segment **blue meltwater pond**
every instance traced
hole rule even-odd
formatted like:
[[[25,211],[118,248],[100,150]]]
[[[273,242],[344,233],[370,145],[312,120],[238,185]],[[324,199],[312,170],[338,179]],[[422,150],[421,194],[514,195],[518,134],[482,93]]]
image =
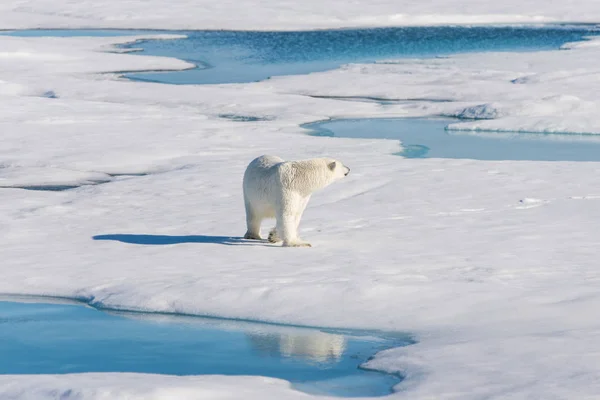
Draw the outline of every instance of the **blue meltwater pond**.
[[[454,119],[442,118],[437,119],[409,118],[390,118],[374,119],[347,119],[305,124],[304,127],[312,130],[312,135],[336,137],[399,140],[404,148],[397,154],[407,158],[442,158],[492,160],[574,161],[600,161],[600,136],[579,134],[551,134],[535,133],[458,131],[446,130],[445,126],[458,121]]]
[[[392,387],[401,381],[402,377],[363,369],[358,367],[377,352],[388,348],[408,345],[414,343],[408,335],[376,332],[326,330],[218,319],[154,314],[106,312],[78,304],[58,304],[0,301],[0,374],[54,374],[92,372],[129,372],[183,375],[215,374],[234,375],[259,375],[289,380],[295,389],[314,394],[324,394],[348,397],[387,395],[392,392]]]
[[[581,40],[584,36],[597,33],[591,27],[581,26],[574,27],[547,26],[534,28],[520,27],[414,27],[359,29],[346,29],[286,32],[204,31],[181,32],[189,37],[182,40],[151,40],[125,47],[143,47],[142,54],[166,56],[184,59],[198,65],[197,69],[171,73],[155,73],[129,74],[128,78],[174,84],[242,83],[263,80],[271,76],[303,74],[334,69],[346,63],[365,63],[392,58],[413,57],[431,57],[478,51],[526,51],[555,49],[568,42]]]

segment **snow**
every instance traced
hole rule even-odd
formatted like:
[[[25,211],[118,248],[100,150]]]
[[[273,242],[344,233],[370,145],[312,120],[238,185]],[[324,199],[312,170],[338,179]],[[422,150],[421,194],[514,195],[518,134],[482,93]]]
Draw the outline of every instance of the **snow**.
[[[119,374],[107,374],[92,373],[88,374],[76,374],[64,376],[41,375],[37,377],[33,385],[29,376],[10,376],[10,381],[6,381],[2,395],[6,398],[30,399],[34,400],[55,399],[67,400],[84,399],[113,400],[117,398],[125,398],[129,400],[139,400],[186,399],[194,400],[207,399],[230,399],[239,398],[239,393],[235,394],[232,390],[232,378],[220,376],[179,377],[160,375],[149,375],[125,373]],[[243,396],[247,399],[263,399],[266,389],[274,398],[307,399],[304,393],[288,390],[289,383],[278,379],[262,377],[235,377],[236,383],[243,388]],[[318,396],[325,400],[329,398],[323,396]],[[3,389],[1,382],[0,389]]]
[[[593,317],[600,306],[597,246],[600,197],[597,180],[600,164],[571,162],[508,162],[438,159],[406,159],[391,155],[401,146],[395,141],[308,137],[298,124],[330,118],[441,115],[494,118],[460,121],[451,128],[599,134],[600,47],[592,40],[550,52],[468,54],[429,60],[401,60],[369,65],[348,65],[338,70],[240,85],[175,86],[125,81],[117,72],[190,68],[185,61],[112,52],[109,45],[141,38],[0,38],[0,125],[0,186],[0,190],[1,272],[0,293],[57,296],[81,299],[99,307],[208,315],[320,326],[397,330],[414,334],[419,343],[381,353],[368,366],[406,374],[393,399],[582,399],[600,397],[600,323]],[[461,14],[462,21],[598,20],[598,8],[593,0],[558,4],[507,1],[490,4],[475,1],[415,2],[368,2],[285,3],[262,0],[253,9],[226,2],[104,2],[7,1],[0,6],[3,27],[59,26],[292,28],[422,22],[441,23]],[[309,249],[291,249],[238,239],[245,231],[240,179],[248,162],[259,154],[276,154],[288,160],[329,155],[341,160],[353,170],[348,178],[313,196],[300,227],[301,235],[314,246]],[[179,377],[130,374],[77,374],[49,376],[0,376],[0,398],[164,399],[169,398],[308,398],[284,381],[260,377]],[[372,102],[349,102],[311,96],[379,97],[404,100],[384,107]],[[240,122],[219,118],[219,114],[269,116],[268,121]],[[19,190],[19,186],[85,185],[68,191]]]
[[[600,19],[600,10],[593,0],[578,0],[548,3],[540,0],[508,0],[501,2],[483,2],[479,0],[449,0],[430,2],[405,0],[401,1],[387,0],[361,1],[329,0],[325,2],[314,1],[232,0],[218,2],[207,0],[184,0],[169,4],[159,0],[139,1],[101,0],[63,1],[59,3],[51,0],[5,0],[0,6],[0,25],[6,29],[55,27],[84,28],[90,27],[119,28],[206,29],[225,29],[283,30],[359,26],[365,27],[378,26],[454,24],[568,22],[590,22],[597,23]]]

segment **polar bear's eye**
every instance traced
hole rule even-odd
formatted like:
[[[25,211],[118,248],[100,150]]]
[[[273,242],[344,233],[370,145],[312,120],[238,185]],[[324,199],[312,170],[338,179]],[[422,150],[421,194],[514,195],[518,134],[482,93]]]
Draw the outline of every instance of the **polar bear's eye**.
[[[334,171],[336,167],[336,163],[335,161],[330,163],[329,162],[328,166],[331,171]]]

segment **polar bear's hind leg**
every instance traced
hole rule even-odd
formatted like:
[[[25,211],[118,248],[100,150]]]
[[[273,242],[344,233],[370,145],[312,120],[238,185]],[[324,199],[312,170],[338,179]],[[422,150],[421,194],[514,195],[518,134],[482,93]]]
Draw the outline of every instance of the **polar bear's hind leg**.
[[[253,210],[251,206],[247,203],[246,206],[246,213],[247,231],[244,236],[245,239],[261,240],[260,232],[260,228],[262,220],[258,215],[255,210]]]
[[[268,240],[271,243],[276,243],[281,241],[281,239],[278,235],[276,226],[275,228],[274,226],[269,233]]]

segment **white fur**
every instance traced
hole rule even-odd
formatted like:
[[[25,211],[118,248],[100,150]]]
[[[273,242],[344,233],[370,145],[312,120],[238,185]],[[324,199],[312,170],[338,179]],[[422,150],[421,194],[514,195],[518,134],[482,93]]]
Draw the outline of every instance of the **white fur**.
[[[274,243],[283,240],[283,246],[302,247],[310,247],[309,243],[304,242],[298,237],[297,232],[301,217],[312,193],[346,176],[350,170],[339,161],[329,158],[319,158],[295,161],[286,161],[276,156],[263,155],[253,160],[248,166],[244,174],[243,187],[247,224],[246,239],[261,239],[260,228],[262,220],[266,218],[276,218],[276,225],[269,234],[269,241]]]

